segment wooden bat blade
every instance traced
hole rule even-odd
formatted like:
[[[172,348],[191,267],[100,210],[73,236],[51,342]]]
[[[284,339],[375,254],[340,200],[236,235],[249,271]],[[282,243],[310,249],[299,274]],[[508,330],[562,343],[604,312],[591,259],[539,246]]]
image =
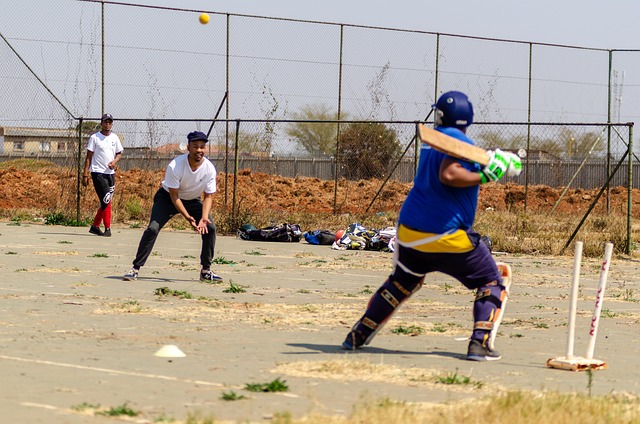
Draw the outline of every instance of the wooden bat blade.
[[[448,155],[485,166],[489,163],[489,158],[485,150],[481,148],[464,142],[449,136],[438,131],[430,128],[423,124],[418,124],[418,133],[420,141],[425,142],[433,148]]]

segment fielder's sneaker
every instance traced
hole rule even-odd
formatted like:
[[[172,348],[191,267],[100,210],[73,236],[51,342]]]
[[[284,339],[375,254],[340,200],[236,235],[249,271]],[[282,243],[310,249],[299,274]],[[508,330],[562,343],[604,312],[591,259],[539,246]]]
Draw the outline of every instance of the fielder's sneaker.
[[[360,332],[356,330],[350,331],[345,340],[342,344],[343,349],[348,350],[352,350],[361,349],[365,342],[365,338]]]
[[[101,228],[92,225],[90,228],[89,232],[92,234],[94,234],[99,236],[103,236],[105,234],[99,229]]]
[[[137,270],[134,268],[133,268],[125,274],[123,278],[123,281],[133,281],[137,280],[138,274],[138,270]]]
[[[105,237],[111,237],[111,232],[110,228],[106,228],[102,235]]]
[[[493,350],[488,346],[483,346],[482,343],[476,340],[470,340],[468,351],[466,359],[474,361],[495,361],[501,359],[501,355],[497,351]]]
[[[200,274],[200,280],[201,282],[210,283],[219,283],[223,282],[223,279],[212,271],[210,270],[202,270]]]

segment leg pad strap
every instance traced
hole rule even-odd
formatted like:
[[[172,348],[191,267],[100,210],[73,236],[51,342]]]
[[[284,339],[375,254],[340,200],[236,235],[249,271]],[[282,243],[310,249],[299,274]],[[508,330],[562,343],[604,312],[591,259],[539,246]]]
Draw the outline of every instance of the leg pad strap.
[[[474,305],[473,313],[474,319],[474,323],[472,339],[485,343],[490,332],[492,331],[494,322],[499,316],[503,300],[506,296],[506,288],[500,284],[496,280],[477,289]]]
[[[476,321],[474,324],[474,330],[484,330],[491,331],[493,328],[493,321]]]
[[[361,333],[367,340],[366,345],[382,327],[400,305],[413,293],[421,287],[420,283],[407,287],[396,281],[390,276],[371,298],[366,311],[362,318],[357,322],[353,329]]]

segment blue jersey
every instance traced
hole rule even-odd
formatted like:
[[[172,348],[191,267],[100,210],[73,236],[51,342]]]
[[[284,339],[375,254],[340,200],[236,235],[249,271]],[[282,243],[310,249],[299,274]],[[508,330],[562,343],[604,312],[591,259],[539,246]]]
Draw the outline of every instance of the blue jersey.
[[[426,233],[442,234],[454,231],[458,229],[466,230],[472,227],[477,209],[479,186],[460,188],[448,186],[441,183],[439,177],[439,171],[442,161],[448,156],[431,148],[432,147],[422,143],[418,168],[414,183],[401,209],[398,224]],[[473,141],[458,129],[450,127],[436,127],[438,131],[473,145]],[[465,169],[476,172],[480,170],[480,165],[462,160],[458,160]]]

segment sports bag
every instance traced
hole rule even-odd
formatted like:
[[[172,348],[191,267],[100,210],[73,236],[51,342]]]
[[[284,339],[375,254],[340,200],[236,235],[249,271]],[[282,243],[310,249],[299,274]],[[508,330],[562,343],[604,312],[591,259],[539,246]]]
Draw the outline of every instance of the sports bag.
[[[258,229],[250,225],[243,225],[238,231],[238,237],[245,240],[258,241],[289,242],[299,242],[302,236],[302,232],[298,224],[289,224],[285,223]]]
[[[307,242],[307,243],[317,245],[332,245],[335,240],[335,234],[330,231],[326,230],[316,230],[312,231],[303,233],[303,236]]]

